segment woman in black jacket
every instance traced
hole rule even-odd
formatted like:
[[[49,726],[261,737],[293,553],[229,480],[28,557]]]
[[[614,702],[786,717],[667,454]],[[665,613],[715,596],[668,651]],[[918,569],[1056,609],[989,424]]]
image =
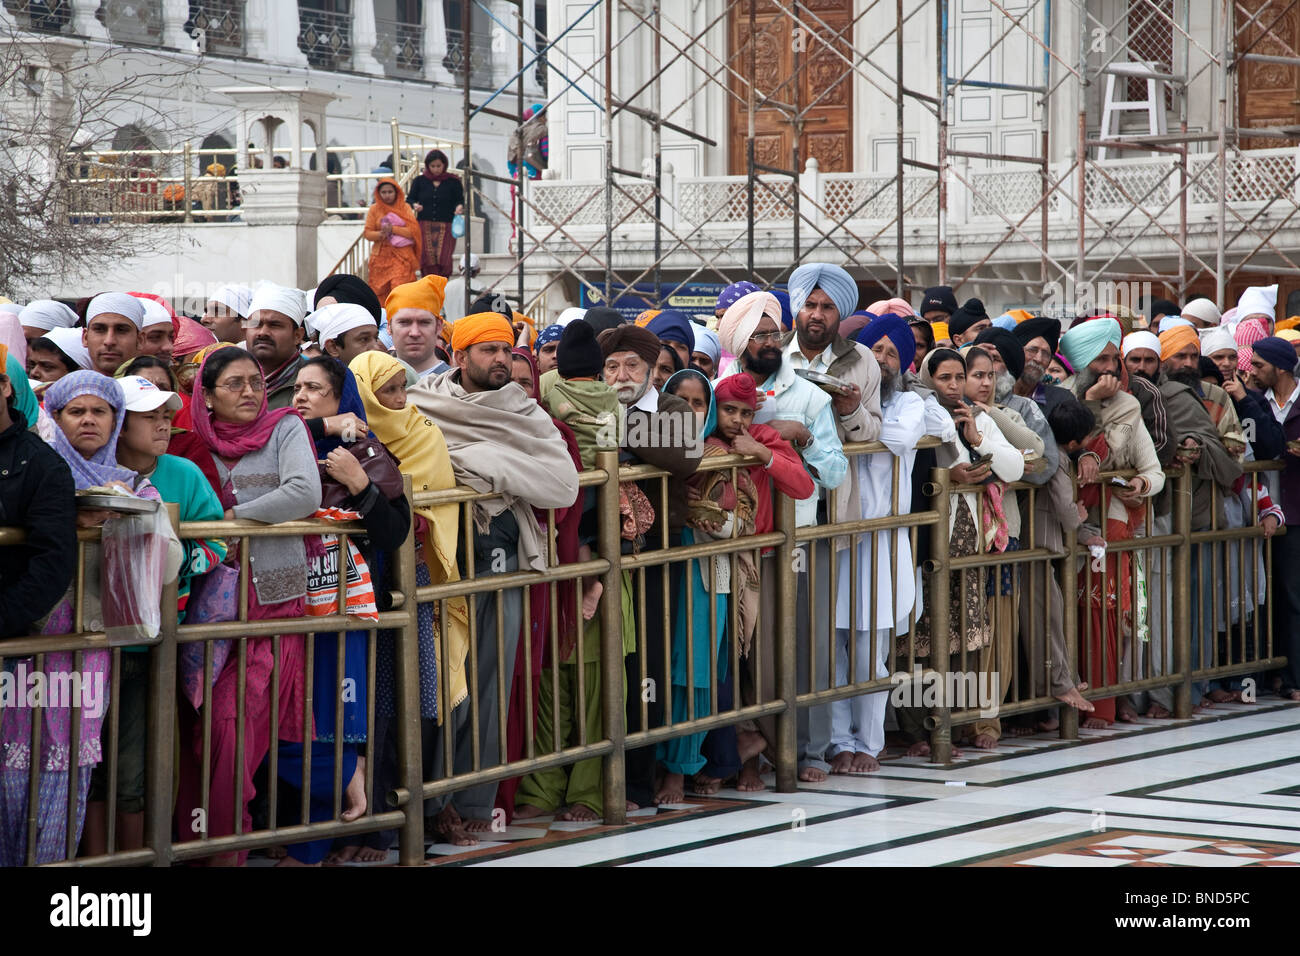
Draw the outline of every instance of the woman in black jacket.
[[[333,358],[319,357],[302,365],[294,389],[294,407],[304,416],[315,440],[322,488],[322,509],[336,508],[358,514],[367,534],[352,539],[369,569],[378,611],[391,609],[392,552],[401,546],[410,531],[411,516],[397,462],[366,427],[364,408],[351,373]],[[333,817],[333,789],[337,772],[345,792],[342,820],[353,821],[366,811],[364,744],[370,738],[374,752],[382,753],[385,735],[368,729],[368,640],[366,631],[348,631],[344,637],[344,671],[338,674],[338,634],[315,634],[313,678],[315,737],[311,747],[311,821]],[[303,745],[280,743],[279,776],[292,789],[302,786]],[[330,839],[290,846],[284,864],[319,865],[330,848]],[[336,561],[322,560],[320,579],[337,588],[337,573],[348,567],[341,553]],[[344,759],[335,767],[335,736],[340,708]],[[381,758],[376,775],[376,793],[393,784],[386,780],[386,763]],[[281,802],[291,815],[300,797]],[[309,552],[309,589],[313,579]],[[282,824],[300,823],[291,817]]]
[[[433,149],[426,156],[423,174],[415,178],[408,192],[408,202],[417,215],[422,237],[420,270],[422,275],[451,276],[456,240],[452,235],[451,224],[454,216],[464,213],[464,193],[460,177],[448,172],[449,159],[441,150]]]

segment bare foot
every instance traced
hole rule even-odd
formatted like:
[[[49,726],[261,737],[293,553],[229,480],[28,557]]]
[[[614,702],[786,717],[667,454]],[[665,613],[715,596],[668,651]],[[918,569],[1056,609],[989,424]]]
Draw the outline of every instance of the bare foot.
[[[325,859],[325,863],[331,865],[339,865],[350,862],[356,857],[361,848],[359,845],[348,845],[336,851],[331,852]]]
[[[1210,691],[1207,695],[1211,701],[1215,703],[1239,702],[1243,699],[1240,691],[1229,691],[1218,689]]]
[[[369,863],[382,862],[388,858],[388,851],[376,848],[362,847],[358,851],[355,857],[355,861],[361,863]]]
[[[524,804],[517,804],[514,815],[516,819],[529,819],[544,815],[550,811],[532,805]]]
[[[931,749],[928,741],[921,740],[914,743],[908,748],[905,755],[910,756],[927,757],[931,756]],[[952,758],[955,759],[962,757],[962,751],[957,747],[953,745],[951,753]]]
[[[656,804],[671,803],[680,803],[684,801],[685,795],[684,777],[681,773],[666,772],[654,798]]]
[[[1136,721],[1138,715],[1133,707],[1127,700],[1117,703],[1116,714],[1117,721],[1127,723],[1131,723]]]
[[[639,805],[631,800],[627,800],[625,806],[626,812],[632,812],[640,809]]]
[[[819,768],[811,767],[806,767],[798,771],[798,779],[803,782],[824,782],[827,778],[827,773]]]
[[[1149,718],[1158,719],[1167,719],[1173,716],[1171,712],[1158,703],[1152,702],[1149,706],[1145,716]]]
[[[1286,691],[1279,690],[1278,692],[1281,697],[1286,700],[1296,701],[1300,701],[1300,688],[1293,688]]]
[[[463,821],[453,807],[449,805],[440,812],[435,821],[435,834],[442,837],[444,842],[457,846],[470,846],[475,845],[480,841],[469,833]]]
[[[876,758],[868,753],[860,752],[855,752],[850,767],[850,772],[860,774],[874,772],[879,770],[880,766]]]
[[[719,778],[708,776],[701,772],[694,776],[693,781],[693,790],[696,794],[703,795],[712,795],[719,792],[723,781]]]
[[[589,822],[596,821],[600,819],[599,815],[590,808],[580,804],[574,804],[556,815],[557,821]]]
[[[1095,709],[1093,704],[1081,695],[1080,690],[1087,689],[1087,683],[1081,683],[1076,687],[1071,689],[1060,695],[1055,695],[1056,699],[1073,707],[1084,712],[1091,712]]]
[[[1060,725],[1059,716],[1053,711],[1047,719],[1036,722],[1035,726],[1039,732],[1050,732],[1058,730]],[[1092,705],[1089,705],[1090,710]]]
[[[596,614],[600,598],[603,592],[603,583],[596,579],[588,585],[584,590],[582,604],[582,611],[584,620],[591,620]]]
[[[493,821],[490,819],[486,820],[480,819],[470,819],[465,822],[465,830],[470,833],[486,833],[491,831]]]
[[[305,863],[297,860],[286,854],[276,865],[276,867],[320,867],[322,863]]]
[[[281,860],[287,858],[287,849],[283,846],[271,846],[264,849],[265,857],[272,859]]]
[[[987,750],[994,749],[997,745],[999,738],[993,734],[987,733],[982,733],[975,736],[973,741],[974,748]]]
[[[852,751],[842,751],[834,755],[830,763],[830,774],[844,774],[849,772],[854,756]]]
[[[759,770],[759,765],[757,757],[753,757],[745,762],[737,778],[736,789],[742,792],[757,792],[765,789]]]
[[[1110,726],[1110,721],[1097,717],[1089,717],[1082,723],[1082,727],[1088,729],[1105,729]]]
[[[365,792],[365,766],[364,757],[358,757],[356,768],[344,794],[345,807],[341,815],[341,819],[346,822],[351,822],[361,817],[367,809],[367,802]]]

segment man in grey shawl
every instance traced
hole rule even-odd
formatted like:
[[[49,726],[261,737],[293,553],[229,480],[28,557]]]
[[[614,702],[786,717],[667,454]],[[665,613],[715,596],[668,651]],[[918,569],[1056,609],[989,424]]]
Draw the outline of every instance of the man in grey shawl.
[[[458,483],[496,496],[473,503],[474,578],[520,571],[546,569],[546,539],[532,510],[571,507],[578,495],[578,476],[563,439],[547,412],[510,379],[514,331],[505,317],[485,312],[457,321],[452,335],[453,370],[426,377],[408,392],[408,400],[441,427]],[[493,767],[501,763],[498,687],[498,668],[510,688],[522,625],[522,589],[487,591],[470,598],[475,629],[478,675],[471,675],[471,706],[477,708],[480,758],[478,769],[473,764],[473,712],[464,706],[453,712],[453,770],[458,774]],[[443,798],[436,831],[465,843],[464,834],[489,832],[498,784],[489,782]],[[435,779],[447,772],[443,736],[439,734],[425,755],[425,764]],[[462,577],[469,577],[465,553],[459,555]]]

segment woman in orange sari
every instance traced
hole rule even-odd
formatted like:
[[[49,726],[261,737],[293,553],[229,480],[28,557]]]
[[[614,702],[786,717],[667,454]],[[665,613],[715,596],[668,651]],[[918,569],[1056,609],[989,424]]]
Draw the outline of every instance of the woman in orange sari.
[[[374,244],[369,263],[368,282],[381,302],[385,300],[389,292],[398,285],[415,281],[420,260],[421,244],[420,230],[414,213],[407,203],[402,189],[395,179],[386,176],[378,181],[374,195],[375,201],[367,213],[364,236]]]

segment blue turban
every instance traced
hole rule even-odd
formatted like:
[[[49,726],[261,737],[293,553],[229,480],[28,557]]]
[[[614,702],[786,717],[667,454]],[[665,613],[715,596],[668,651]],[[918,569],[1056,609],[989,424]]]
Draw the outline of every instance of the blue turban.
[[[1299,359],[1291,342],[1276,336],[1270,336],[1256,341],[1252,346],[1254,354],[1264,361],[1284,371],[1293,372]]]
[[[690,319],[682,312],[675,310],[663,310],[646,325],[647,330],[653,333],[663,342],[676,342],[686,345],[690,351],[694,351],[695,334]]]
[[[749,281],[739,281],[726,286],[718,298],[715,307],[715,312],[720,309],[725,310],[745,295],[753,292],[760,291],[758,286],[754,283]]]
[[[788,292],[783,290],[771,289],[771,293],[777,300],[780,306],[781,312],[780,323],[784,329],[791,329],[793,325],[793,314],[790,304],[790,296]]]
[[[859,291],[855,280],[842,267],[825,263],[807,263],[794,270],[787,284],[790,294],[790,304],[792,312],[797,315],[814,289],[820,289],[828,295],[836,307],[841,318],[849,316],[856,308],[859,300]]]
[[[558,324],[553,324],[546,327],[539,332],[534,343],[534,351],[538,355],[542,346],[552,342],[559,342],[565,326]]]
[[[915,357],[915,337],[906,320],[892,313],[886,313],[873,319],[858,332],[855,339],[858,343],[870,348],[883,337],[888,337],[898,352],[901,371],[909,369]]]
[[[993,320],[992,323],[993,327],[1009,331],[1013,331],[1017,324],[1013,316],[1004,313]]]
[[[1122,331],[1118,321],[1108,317],[1103,317],[1080,322],[1071,327],[1062,337],[1059,344],[1059,351],[1075,370],[1079,370],[1088,365],[1099,356],[1107,344],[1112,344],[1118,349],[1121,343]]]

